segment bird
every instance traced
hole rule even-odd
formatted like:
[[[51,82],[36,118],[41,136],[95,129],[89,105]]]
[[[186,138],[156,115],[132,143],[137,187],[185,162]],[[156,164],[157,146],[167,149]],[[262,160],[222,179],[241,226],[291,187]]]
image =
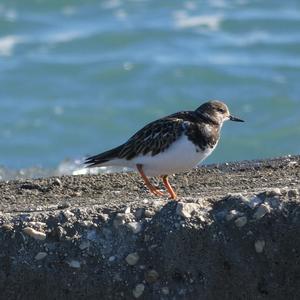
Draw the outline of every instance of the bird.
[[[138,131],[124,143],[112,149],[96,155],[85,158],[85,164],[87,168],[107,166],[117,166],[128,167],[136,170],[141,176],[146,186],[152,194],[163,197],[164,193],[152,184],[148,177],[161,177],[163,183],[171,199],[177,199],[177,195],[168,180],[168,176],[174,174],[188,171],[198,165],[211,154],[216,147],[220,137],[220,133],[223,123],[228,120],[239,122],[245,121],[230,114],[229,110],[226,104],[217,100],[214,100],[203,103],[195,111],[181,111],[158,119],[146,125]]]

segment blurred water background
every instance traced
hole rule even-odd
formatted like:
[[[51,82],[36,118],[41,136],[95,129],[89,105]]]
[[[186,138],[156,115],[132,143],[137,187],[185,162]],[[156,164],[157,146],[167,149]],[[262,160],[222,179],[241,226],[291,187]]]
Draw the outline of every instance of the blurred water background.
[[[206,163],[262,158],[300,153],[300,2],[296,0],[224,0],[190,1],[176,0],[166,1],[144,0],[47,0],[0,0],[0,178],[33,177],[72,173],[83,156],[98,153],[122,143],[144,124],[162,116],[181,110],[192,110],[208,99],[223,99],[229,106],[232,113],[246,120],[244,124],[227,122],[224,127],[221,142]]]

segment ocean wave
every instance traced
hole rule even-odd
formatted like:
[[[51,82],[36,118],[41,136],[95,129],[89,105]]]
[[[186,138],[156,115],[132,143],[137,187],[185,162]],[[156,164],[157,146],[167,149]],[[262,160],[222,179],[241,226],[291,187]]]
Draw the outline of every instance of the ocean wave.
[[[187,11],[183,11],[178,11],[174,13],[173,17],[175,22],[175,27],[182,29],[191,28],[196,28],[203,27],[214,31],[218,30],[223,19],[222,15],[198,15],[194,16],[188,15]]]
[[[0,56],[11,56],[17,44],[18,44],[24,41],[24,38],[20,36],[13,35],[9,35],[0,38]]]
[[[16,21],[18,16],[17,11],[13,9],[9,9],[5,7],[6,6],[0,4],[0,17],[4,20],[10,22],[14,22]]]
[[[121,4],[122,4],[120,0],[110,0],[108,1],[104,1],[101,6],[103,7],[101,8],[108,9],[114,9],[121,6]]]
[[[290,34],[282,33],[276,33],[276,35],[266,30],[255,30],[240,34],[228,33],[224,33],[215,40],[215,44],[222,46],[226,45],[232,47],[236,46],[241,47],[257,45],[261,44],[270,45],[283,45],[288,44],[295,45],[295,43],[300,43],[300,33],[288,33]]]
[[[83,31],[79,30],[68,30],[61,32],[57,32],[49,34],[45,37],[47,43],[63,43],[72,41],[77,39],[86,37],[87,35],[88,34]]]
[[[232,20],[240,20],[246,22],[258,20],[268,21],[267,20],[281,21],[285,20],[294,21],[298,21],[300,20],[300,16],[299,11],[295,9],[295,10],[288,8],[284,8],[280,7],[277,9],[261,9],[256,8],[254,9],[240,10],[237,12],[228,14],[228,18]]]

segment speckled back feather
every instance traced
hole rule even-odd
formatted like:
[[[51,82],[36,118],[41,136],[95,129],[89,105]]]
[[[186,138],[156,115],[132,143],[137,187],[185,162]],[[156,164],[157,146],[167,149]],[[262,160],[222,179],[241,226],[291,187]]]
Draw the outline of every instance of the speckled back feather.
[[[204,119],[200,116],[191,111],[183,111],[171,115],[159,120],[153,122],[147,125],[130,138],[123,146],[117,158],[125,158],[129,160],[138,155],[143,155],[150,154],[153,156],[166,150],[175,140],[179,138],[182,133],[184,133],[188,136],[189,140],[193,141],[199,149],[204,150],[207,146],[212,148],[216,143],[219,137],[218,132],[218,127]],[[211,134],[209,134],[205,128],[205,126],[210,126]]]
[[[115,158],[130,160],[135,157],[141,155],[149,155],[154,156],[161,152],[163,152],[170,147],[170,145],[180,137],[183,133],[187,135],[188,139],[194,143],[197,151],[204,151],[207,147],[212,148],[218,143],[220,127],[216,119],[213,118],[213,114],[206,114],[214,109],[222,109],[227,108],[224,104],[216,101],[206,103],[194,111],[184,111],[176,113],[150,123],[141,129],[136,133],[125,143],[120,146],[100,154],[87,158],[86,163],[90,167],[99,165]]]
[[[153,156],[165,150],[182,134],[183,130],[183,125],[182,127],[183,120],[174,118],[166,118],[150,123],[140,130],[127,141],[123,146],[117,158],[125,158],[129,160],[138,155],[145,155],[149,153]]]

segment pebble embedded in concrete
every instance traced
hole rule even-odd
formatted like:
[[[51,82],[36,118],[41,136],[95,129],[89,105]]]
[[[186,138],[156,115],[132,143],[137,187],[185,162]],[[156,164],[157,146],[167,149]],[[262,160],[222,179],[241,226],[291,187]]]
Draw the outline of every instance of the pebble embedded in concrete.
[[[162,294],[167,295],[169,295],[169,288],[167,287],[162,287],[161,290]]]
[[[67,210],[63,211],[63,213],[64,217],[68,220],[72,219],[73,216],[74,218],[74,213],[69,210]]]
[[[12,231],[13,229],[13,225],[11,224],[6,224],[8,223],[4,224],[0,227],[6,231]]]
[[[235,221],[235,225],[238,227],[242,227],[246,225],[248,220],[247,221],[247,217],[245,216],[244,216],[237,218]]]
[[[67,262],[70,267],[78,269],[82,266],[81,265],[80,261],[76,260],[72,260]]]
[[[29,225],[37,227],[45,227],[48,225],[46,223],[42,222],[34,221],[32,221],[28,223]]]
[[[226,220],[229,221],[231,221],[233,219],[239,217],[243,215],[244,214],[236,210],[231,210],[231,212],[230,210],[226,216]]]
[[[282,194],[280,188],[274,188],[266,192],[266,196],[269,197],[280,196]]]
[[[253,216],[254,219],[258,220],[262,218],[268,213],[270,213],[271,209],[269,205],[267,204],[261,204],[257,209]]]
[[[138,262],[139,258],[139,256],[137,252],[132,253],[128,254],[126,258],[125,259],[128,264],[133,266],[134,265]]]
[[[253,196],[248,202],[244,202],[252,209],[253,209],[257,206],[261,204],[263,200],[261,198],[257,196]]]
[[[144,213],[144,215],[146,218],[150,218],[154,216],[155,214],[155,212],[151,210],[147,209],[146,209]]]
[[[38,231],[32,228],[28,227],[27,227],[23,229],[23,232],[33,238],[37,240],[45,240],[46,238],[46,234],[44,232]]]
[[[81,222],[82,226],[87,227],[88,228],[93,226],[96,227],[98,226],[90,220],[85,220]]]
[[[176,210],[176,214],[181,216],[185,218],[191,218],[192,214],[200,209],[200,205],[195,203],[188,203],[178,202],[177,205]]]
[[[256,252],[258,253],[262,253],[264,249],[265,245],[265,241],[263,240],[259,240],[255,241],[255,244],[254,244]]]
[[[109,219],[109,215],[104,213],[99,213],[99,219],[104,222],[107,222]]]
[[[41,252],[37,253],[37,255],[35,256],[35,260],[41,260],[45,258],[48,254],[45,252]]]
[[[159,276],[158,272],[155,270],[151,270],[149,271],[145,274],[145,278],[146,282],[152,284],[156,282],[158,280]]]
[[[142,230],[142,226],[140,222],[131,222],[127,224],[128,228],[130,228],[134,234],[136,234],[138,233]]]
[[[136,299],[137,298],[141,297],[144,291],[145,287],[145,285],[141,283],[139,284],[137,284],[133,290],[133,295]]]
[[[114,219],[113,224],[116,229],[120,226],[125,224],[126,222],[126,215],[121,213],[118,213]]]
[[[108,260],[110,261],[108,262],[114,262],[116,260],[116,256],[110,256]]]

